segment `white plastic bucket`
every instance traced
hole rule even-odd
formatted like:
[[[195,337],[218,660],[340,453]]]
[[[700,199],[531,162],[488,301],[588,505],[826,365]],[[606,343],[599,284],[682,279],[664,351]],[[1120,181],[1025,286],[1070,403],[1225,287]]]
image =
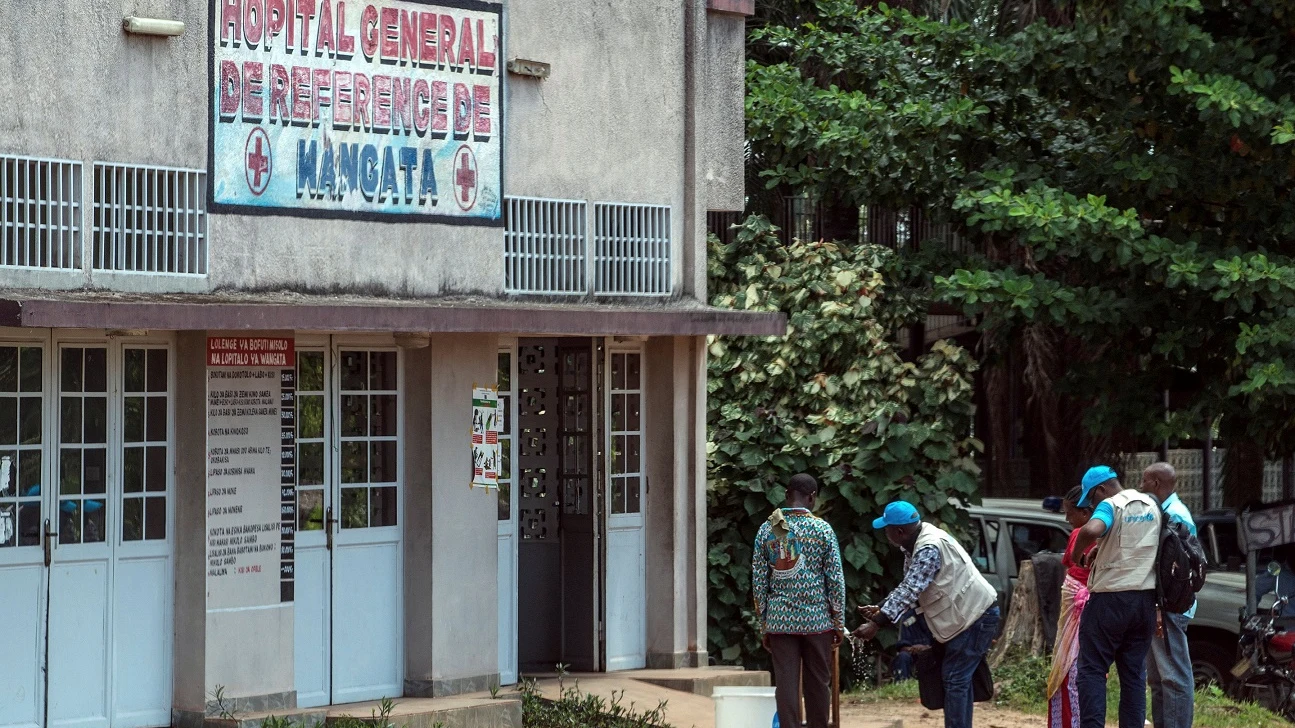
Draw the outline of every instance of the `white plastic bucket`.
[[[712,695],[715,705],[715,728],[771,728],[776,711],[775,687],[714,687]]]

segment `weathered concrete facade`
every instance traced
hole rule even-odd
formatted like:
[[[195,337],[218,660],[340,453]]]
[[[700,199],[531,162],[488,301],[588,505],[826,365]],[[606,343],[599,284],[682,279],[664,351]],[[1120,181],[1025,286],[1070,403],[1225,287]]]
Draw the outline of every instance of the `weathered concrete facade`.
[[[516,681],[521,670],[575,660],[585,669],[706,665],[705,484],[706,334],[780,334],[782,318],[707,309],[705,212],[743,207],[743,3],[700,0],[603,3],[448,0],[447,6],[501,11],[502,181],[505,197],[583,204],[579,233],[592,250],[599,202],[665,210],[669,290],[625,296],[506,294],[505,241],[518,223],[342,219],[205,210],[203,273],[127,272],[95,264],[96,163],[139,165],[209,174],[212,26],[222,0],[148,0],[126,7],[70,0],[56,6],[0,3],[0,303],[0,611],[24,610],[14,623],[33,649],[0,656],[0,728],[76,722],[88,728],[196,725],[225,711],[280,711],[389,696],[447,697]],[[213,343],[217,339],[292,342],[275,394],[282,438],[254,442],[248,451],[281,453],[280,484],[224,486],[228,453],[212,444],[235,428],[219,427]],[[253,578],[282,579],[282,599],[233,603],[220,593],[223,562],[212,548],[231,506],[281,484],[283,527],[259,522],[262,542],[247,536],[245,550],[272,544],[283,558],[278,575],[248,566]],[[471,488],[473,392],[498,385],[504,416],[502,491]],[[122,32],[123,14],[184,22],[184,34],[169,38]],[[81,264],[61,267],[14,251],[55,244],[77,247]],[[545,79],[502,71],[507,61],[547,63]],[[59,641],[89,623],[90,649]],[[551,651],[535,624],[549,624],[563,634]],[[79,166],[79,177],[34,177]],[[157,216],[133,223],[146,235]],[[134,683],[162,684],[161,696]]]
[[[744,23],[741,15],[707,12],[704,2],[652,1],[609,5],[533,0],[504,4],[505,56],[549,62],[553,73],[545,80],[514,76],[505,77],[504,186],[507,195],[670,205],[674,211],[676,290],[688,296],[704,285],[704,211],[742,208],[742,112]],[[0,29],[7,50],[0,76],[0,152],[62,159],[206,169],[208,152],[210,4],[202,1],[155,1],[125,12],[185,22],[184,35],[167,39],[122,33],[120,8],[70,0],[53,13],[50,7],[11,2],[0,8]],[[213,215],[210,220],[209,275],[200,278],[131,276],[104,271],[0,271],[0,286],[24,288],[98,288],[127,291],[283,290],[413,296],[465,293],[501,294],[504,283],[498,230],[439,224],[392,224],[241,215]]]

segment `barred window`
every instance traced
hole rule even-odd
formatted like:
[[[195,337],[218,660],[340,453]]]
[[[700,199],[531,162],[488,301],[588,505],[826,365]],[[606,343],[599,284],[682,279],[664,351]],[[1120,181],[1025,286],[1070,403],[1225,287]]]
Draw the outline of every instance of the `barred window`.
[[[552,295],[584,294],[588,292],[588,254],[586,230],[586,203],[580,201],[528,198],[507,198],[504,207],[505,233],[505,291],[509,293],[545,294]]]
[[[672,260],[671,211],[668,206],[606,203],[596,203],[595,208],[595,293],[602,295],[669,295],[672,290]]]
[[[82,224],[82,166],[79,162],[0,155],[0,265],[6,266],[77,270],[81,268]]]
[[[207,246],[206,173],[198,170],[131,165],[95,163],[93,178],[93,267],[100,270],[202,275],[207,273]]]

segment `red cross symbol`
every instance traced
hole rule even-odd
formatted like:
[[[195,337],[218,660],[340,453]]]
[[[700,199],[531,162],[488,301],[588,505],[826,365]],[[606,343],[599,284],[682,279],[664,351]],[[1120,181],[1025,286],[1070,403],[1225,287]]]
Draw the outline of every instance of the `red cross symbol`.
[[[255,127],[249,135],[246,145],[246,178],[249,189],[254,195],[258,196],[262,194],[268,185],[272,172],[272,163],[270,146],[267,133],[260,127]]]
[[[465,144],[460,147],[455,154],[457,165],[454,171],[454,185],[459,188],[460,194],[456,196],[456,201],[462,210],[467,211],[474,207],[477,190],[477,166],[475,157],[470,148]]]

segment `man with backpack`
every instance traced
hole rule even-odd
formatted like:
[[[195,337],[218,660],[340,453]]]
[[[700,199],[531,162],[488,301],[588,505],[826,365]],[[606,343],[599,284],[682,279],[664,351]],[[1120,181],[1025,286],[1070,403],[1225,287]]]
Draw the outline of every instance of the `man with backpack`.
[[[1094,507],[1093,516],[1074,539],[1071,556],[1073,563],[1091,567],[1088,585],[1090,596],[1080,621],[1077,679],[1081,728],[1104,728],[1106,716],[1106,677],[1112,663],[1117,666],[1120,682],[1119,728],[1143,728],[1145,720],[1146,662],[1156,630],[1157,585],[1157,560],[1161,535],[1161,509],[1153,497],[1133,489],[1122,490],[1116,472],[1106,465],[1090,468],[1084,475],[1078,507]],[[1088,552],[1093,543],[1099,544],[1090,559]]]
[[[1190,598],[1190,606],[1181,614],[1174,612],[1168,602],[1178,599],[1186,601],[1186,595],[1163,594],[1160,615],[1161,634],[1153,642],[1147,668],[1152,695],[1151,709],[1154,728],[1190,728],[1193,718],[1194,680],[1186,633],[1186,628],[1196,610],[1194,591],[1200,588],[1196,585]],[[1169,526],[1182,525],[1193,539],[1197,531],[1192,515],[1176,493],[1176,472],[1170,464],[1161,462],[1145,468],[1140,485],[1140,491],[1156,498]],[[1160,580],[1162,592],[1169,588],[1163,575]],[[1166,552],[1161,565],[1172,556]]]

